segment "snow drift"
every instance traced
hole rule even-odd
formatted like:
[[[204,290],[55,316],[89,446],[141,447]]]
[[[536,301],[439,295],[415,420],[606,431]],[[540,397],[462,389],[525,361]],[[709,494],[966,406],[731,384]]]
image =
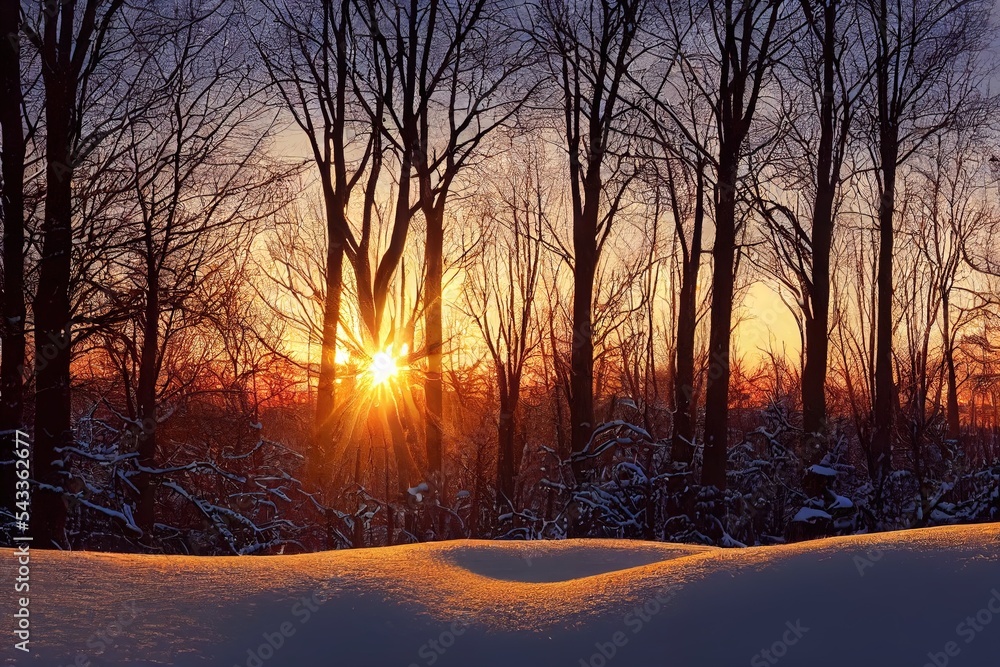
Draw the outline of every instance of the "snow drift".
[[[12,615],[5,607],[5,664],[94,667],[163,665],[228,667],[397,666],[637,667],[824,666],[995,667],[1000,664],[1000,523],[838,538],[786,546],[727,550],[683,545],[620,541],[502,542],[464,541],[278,557],[194,557],[32,552],[30,654],[14,650]],[[3,550],[3,578],[12,583],[17,562],[11,550]]]

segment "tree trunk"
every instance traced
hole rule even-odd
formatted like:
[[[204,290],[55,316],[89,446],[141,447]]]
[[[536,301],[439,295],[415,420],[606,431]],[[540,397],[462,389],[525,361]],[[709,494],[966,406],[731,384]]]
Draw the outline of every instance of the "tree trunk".
[[[517,381],[512,379],[508,389],[501,388],[500,407],[498,430],[497,498],[497,505],[498,511],[503,512],[513,508],[517,467],[516,456],[516,434],[515,413],[518,401],[517,390]]]
[[[326,121],[330,129],[328,138],[324,143],[325,158],[318,160],[323,181],[327,245],[324,305],[320,371],[317,386],[317,400],[314,424],[314,451],[310,461],[313,479],[321,484],[328,479],[324,472],[330,470],[332,463],[330,459],[335,429],[336,389],[337,376],[336,353],[343,284],[342,276],[345,244],[348,226],[345,211],[349,191],[347,173],[345,137],[349,58],[346,33],[349,22],[349,4],[347,0],[341,2],[339,24],[334,17],[334,2],[324,0],[324,45],[329,43],[328,29],[333,28],[336,78],[334,99],[330,101],[332,115]]]
[[[72,444],[70,379],[71,343],[71,318],[69,294],[72,242],[72,184],[73,170],[70,143],[71,112],[77,87],[75,78],[63,70],[47,71],[45,108],[46,122],[46,196],[37,292],[34,301],[35,333],[35,414],[34,471],[40,486],[35,497],[32,527],[35,531],[36,544],[41,547],[66,546],[65,528],[66,508],[62,497],[63,469],[54,462],[61,457],[56,449]]]
[[[339,233],[329,228],[326,262],[325,289],[320,370],[317,387],[317,398],[314,425],[314,447],[309,463],[311,468],[310,475],[316,482],[322,483],[326,479],[324,472],[331,468],[330,456],[334,434],[334,424],[336,381],[336,350],[342,290],[342,269],[344,252]]]
[[[719,131],[719,142],[715,196],[715,220],[716,228],[713,256],[712,304],[710,314],[709,367],[707,380],[704,449],[703,485],[725,491],[728,438],[728,399],[730,379],[730,351],[736,260],[736,214],[738,173],[742,149],[754,115],[762,85],[763,61],[773,55],[772,37],[783,2],[746,3],[735,14],[732,0],[724,2],[724,17],[719,17],[725,33],[720,52],[721,64],[716,120]],[[751,41],[758,34],[758,21],[766,17],[766,25],[759,34],[758,51],[751,63]],[[762,6],[767,8],[760,15],[756,10]]]
[[[443,455],[442,444],[443,404],[443,303],[442,298],[443,284],[444,196],[442,195],[436,205],[424,207],[427,228],[425,256],[426,268],[426,282],[424,286],[426,297],[425,334],[427,342],[427,374],[425,380],[425,395],[426,405],[425,430],[429,477],[439,485],[443,485]]]
[[[834,225],[833,206],[839,179],[839,169],[834,164],[834,110],[836,51],[836,3],[829,3],[824,10],[823,73],[820,118],[821,131],[817,161],[816,186],[811,235],[812,273],[812,287],[809,294],[810,310],[805,321],[805,358],[802,375],[803,428],[805,436],[805,460],[809,463],[819,463],[825,452],[823,434],[827,431],[825,390],[828,356],[828,332],[830,289],[830,259]]]
[[[157,464],[156,413],[156,386],[158,373],[159,321],[159,282],[152,255],[151,238],[147,236],[147,289],[137,394],[137,419],[139,423],[137,436],[138,452],[138,462],[141,469],[155,469]],[[148,536],[152,533],[155,521],[155,504],[156,486],[152,475],[141,471],[135,483],[139,491],[137,518],[139,528]]]
[[[957,393],[957,384],[950,316],[950,299],[949,290],[945,289],[942,294],[942,332],[946,370],[947,398],[947,406],[946,410],[947,418],[947,432],[949,440],[958,440],[960,436],[960,426],[959,407]]]
[[[881,497],[882,484],[891,467],[891,459],[894,416],[894,392],[892,372],[892,341],[893,275],[895,187],[899,150],[898,110],[892,97],[900,83],[893,79],[890,69],[892,54],[888,26],[890,14],[886,0],[880,0],[875,18],[877,25],[876,91],[879,146],[878,170],[881,181],[881,195],[878,208],[879,250],[877,269],[877,301],[873,416],[873,432],[870,461],[874,469],[869,472],[875,485],[877,503]]]
[[[582,452],[589,443],[594,427],[593,357],[593,334],[592,313],[594,293],[594,284],[598,259],[596,235],[597,231],[598,207],[601,190],[599,163],[589,169],[587,179],[584,184],[585,202],[582,213],[574,223],[574,268],[573,327],[571,357],[570,398],[571,444],[573,453]],[[573,465],[576,482],[582,481],[583,467],[581,462]]]
[[[893,261],[894,231],[893,227],[896,168],[898,149],[893,127],[885,127],[880,142],[880,153],[883,188],[879,206],[879,249],[877,283],[876,362],[875,367],[872,460],[876,468],[870,473],[878,491],[891,468],[892,437],[894,418],[894,390],[892,372],[892,353]]]
[[[397,490],[401,500],[407,500],[408,489],[418,481],[419,477],[416,464],[413,460],[402,423],[401,423],[395,400],[391,395],[386,395],[379,409],[383,411],[383,415],[389,431],[392,446],[397,465]],[[391,390],[386,388],[387,394]]]
[[[6,0],[0,3],[0,24],[6,26],[0,45],[0,130],[2,134],[0,161],[2,171],[3,271],[2,305],[0,309],[0,461],[13,461],[16,437],[15,431],[22,427],[23,407],[26,309],[24,290],[24,166],[26,150],[21,113],[22,99],[18,31],[20,24],[19,3]],[[13,508],[16,475],[13,464],[2,467],[0,498],[6,508]]]
[[[695,371],[695,346],[697,311],[697,284],[700,267],[701,241],[704,217],[704,197],[705,193],[703,167],[699,160],[696,177],[696,198],[692,238],[689,250],[683,262],[681,287],[679,296],[676,338],[676,368],[674,382],[674,391],[676,408],[671,450],[672,461],[689,464],[693,458],[696,420],[695,415],[696,407],[693,403]]]
[[[716,234],[713,250],[714,268],[712,286],[712,302],[710,316],[709,367],[707,381],[704,450],[703,485],[725,490],[728,435],[728,400],[730,373],[730,346],[735,274],[736,237],[735,220],[738,150],[723,144],[720,154],[716,192]]]

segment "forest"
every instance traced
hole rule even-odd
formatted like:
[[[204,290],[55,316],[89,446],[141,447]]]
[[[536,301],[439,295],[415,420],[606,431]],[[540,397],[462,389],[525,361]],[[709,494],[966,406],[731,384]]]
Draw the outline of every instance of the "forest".
[[[15,451],[25,436],[31,447],[33,547],[202,555],[277,554],[451,539],[629,538],[736,547],[919,527],[1000,520],[1000,233],[1000,131],[997,29],[991,0],[4,0],[0,2],[0,125],[2,132],[2,274],[0,278],[0,429],[4,544],[11,544],[17,509]]]

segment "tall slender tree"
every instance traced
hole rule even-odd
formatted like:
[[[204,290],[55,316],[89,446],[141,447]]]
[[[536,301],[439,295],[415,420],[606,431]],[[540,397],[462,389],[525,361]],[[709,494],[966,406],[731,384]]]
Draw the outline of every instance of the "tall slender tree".
[[[777,58],[783,53],[789,32],[778,24],[788,7],[778,0],[714,0],[709,3],[718,51],[718,87],[712,104],[717,131],[718,152],[714,159],[716,175],[714,197],[715,238],[712,252],[713,268],[704,447],[703,485],[725,489],[727,460],[731,337],[738,235],[737,204],[739,198],[740,170],[745,146],[765,85]]]
[[[801,0],[810,37],[814,44],[814,56],[806,59],[806,67],[814,73],[812,80],[813,97],[818,99],[819,136],[816,154],[814,179],[815,185],[809,241],[811,270],[803,282],[807,291],[804,312],[805,359],[802,375],[803,428],[810,446],[806,453],[807,459],[817,463],[824,450],[818,437],[826,431],[826,381],[828,361],[831,265],[831,255],[835,224],[835,206],[842,179],[842,170],[855,111],[855,100],[862,86],[847,70],[845,53],[848,44],[858,44],[861,40],[845,39],[845,35],[855,35],[847,26],[852,17],[837,0]]]
[[[541,260],[546,211],[549,206],[550,193],[543,179],[544,153],[529,149],[514,149],[512,153],[510,173],[492,183],[487,195],[491,204],[484,206],[483,218],[491,223],[480,265],[468,283],[466,295],[470,313],[482,335],[495,371],[499,403],[496,507],[502,513],[515,507],[515,484],[519,458],[515,443],[522,384],[527,365],[540,342],[541,335],[536,319],[535,294],[540,285]]]
[[[3,135],[0,150],[0,168],[2,172],[2,204],[0,214],[3,227],[2,246],[3,275],[2,280],[2,304],[0,308],[0,461],[12,461],[17,429],[22,428],[24,389],[26,302],[24,286],[25,242],[24,178],[25,174],[26,140],[22,113],[23,103],[21,65],[20,3],[15,0],[3,0],[0,4],[0,24],[6,27],[0,37],[0,131]],[[0,481],[4,508],[12,507],[15,484],[13,464],[3,466]]]
[[[602,248],[609,235],[630,176],[621,172],[629,166],[622,161],[615,165],[612,154],[614,131],[625,129],[620,125],[627,102],[624,92],[628,72],[641,50],[637,38],[646,0],[603,0],[581,3],[558,0],[546,0],[538,6],[535,33],[546,56],[549,69],[557,82],[559,111],[562,117],[559,130],[567,152],[572,214],[573,287],[572,336],[570,367],[570,411],[571,445],[573,453],[581,453],[589,443],[595,424],[594,389],[594,315],[595,281]],[[582,459],[577,458],[574,471],[580,482]],[[609,178],[608,171],[619,171],[616,181]]]
[[[312,4],[263,1],[270,20],[256,26],[256,43],[266,69],[294,122],[307,138],[310,154],[318,174],[322,195],[326,234],[320,363],[313,431],[313,450],[309,458],[313,477],[323,479],[320,471],[329,468],[335,430],[336,356],[343,287],[343,264],[346,251],[356,257],[359,250],[348,225],[347,212],[352,193],[365,172],[371,153],[371,137],[361,132],[361,149],[356,149],[349,135],[353,94],[351,29],[355,6],[348,0],[323,0],[318,7],[313,3]],[[279,40],[271,39],[274,26],[278,28]],[[363,145],[366,136],[369,142],[367,151]]]
[[[895,415],[895,386],[893,378],[893,337],[895,328],[893,297],[893,261],[895,237],[897,179],[900,169],[928,138],[955,121],[967,105],[980,102],[982,68],[977,66],[987,33],[990,3],[980,0],[923,0],[907,4],[892,3],[887,0],[865,0],[864,7],[870,18],[873,45],[870,66],[874,72],[874,137],[872,155],[877,179],[879,250],[877,278],[877,304],[872,443],[868,455],[871,474],[880,498],[883,483],[892,466],[892,446]]]
[[[283,201],[275,187],[292,170],[275,169],[264,160],[268,122],[266,108],[245,67],[246,55],[226,45],[236,32],[236,15],[221,5],[202,8],[192,7],[166,22],[159,18],[156,58],[146,68],[150,99],[128,130],[130,150],[122,171],[131,175],[128,197],[133,203],[128,245],[140,268],[134,290],[141,294],[135,317],[141,332],[137,353],[136,409],[138,462],[141,470],[135,481],[138,494],[136,521],[147,536],[155,524],[157,468],[162,459],[158,446],[162,369],[169,343],[186,327],[205,317],[191,304],[199,282],[223,267],[249,243],[258,221],[273,214]]]
[[[658,66],[629,74],[641,95],[638,102],[646,117],[657,181],[665,188],[669,215],[673,222],[674,240],[680,251],[677,270],[680,283],[676,296],[673,369],[673,402],[674,414],[671,443],[671,461],[689,465],[695,452],[697,413],[695,345],[699,315],[698,288],[702,262],[705,226],[711,189],[716,126],[711,121],[713,107],[705,95],[704,69],[700,54],[693,47],[704,23],[706,7],[697,3],[658,6],[655,25],[667,36],[658,46]]]
[[[73,177],[82,131],[80,92],[103,58],[110,29],[125,0],[87,0],[82,4],[71,2],[41,5],[40,26],[26,23],[23,29],[40,53],[44,86],[46,171],[45,217],[43,222],[37,289],[33,303],[35,323],[35,419],[33,463],[39,485],[32,527],[39,547],[65,544],[65,506],[61,497],[63,479],[57,450],[73,442],[70,365],[72,337],[72,317],[70,287],[73,240]]]
[[[826,382],[828,362],[832,255],[835,225],[851,134],[859,104],[858,98],[867,88],[870,73],[855,63],[863,59],[858,53],[860,41],[857,12],[839,2],[801,0],[806,32],[796,43],[785,67],[791,76],[783,92],[789,97],[790,116],[777,119],[788,126],[780,131],[779,147],[757,173],[770,171],[773,187],[762,185],[755,190],[754,201],[768,230],[773,264],[766,268],[794,297],[804,345],[801,390],[805,458],[818,463],[825,451],[823,435],[826,431]]]

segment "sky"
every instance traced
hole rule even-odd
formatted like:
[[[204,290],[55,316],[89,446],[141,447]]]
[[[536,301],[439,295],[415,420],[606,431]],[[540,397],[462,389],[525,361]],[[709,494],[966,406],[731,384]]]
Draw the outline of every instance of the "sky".
[[[783,301],[775,286],[765,281],[757,281],[748,288],[740,312],[741,318],[734,332],[734,344],[737,355],[744,355],[750,360],[758,359],[769,352],[782,353],[790,360],[799,359],[801,352],[801,340],[795,317]],[[275,146],[278,155],[285,157],[308,157],[308,146],[298,127],[287,127],[276,137]],[[996,40],[990,51],[998,64],[997,71],[991,79],[991,89],[1000,90],[1000,40]],[[1000,19],[1000,0],[994,0],[992,21],[995,25]]]

